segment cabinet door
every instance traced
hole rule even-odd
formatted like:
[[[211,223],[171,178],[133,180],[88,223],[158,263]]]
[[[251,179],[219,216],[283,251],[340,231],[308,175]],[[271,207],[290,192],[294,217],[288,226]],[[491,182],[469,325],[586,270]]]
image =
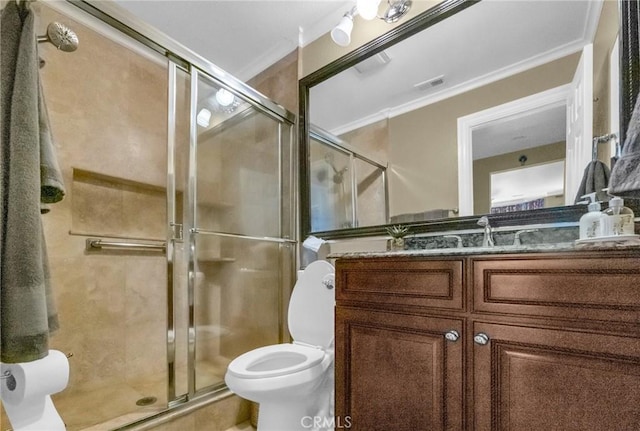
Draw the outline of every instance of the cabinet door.
[[[336,312],[336,420],[345,423],[349,422],[353,431],[383,431],[450,430],[460,431],[463,427],[463,397],[462,392],[463,370],[463,322],[459,319],[447,319],[338,306]],[[444,335],[453,330],[460,336],[457,341],[447,340]]]
[[[474,334],[487,334],[489,342],[485,345],[473,344],[474,395],[473,400],[475,431],[496,430],[527,431],[555,430],[570,431],[627,431],[640,429],[640,339],[632,336],[619,336],[593,332],[504,325],[473,322]]]

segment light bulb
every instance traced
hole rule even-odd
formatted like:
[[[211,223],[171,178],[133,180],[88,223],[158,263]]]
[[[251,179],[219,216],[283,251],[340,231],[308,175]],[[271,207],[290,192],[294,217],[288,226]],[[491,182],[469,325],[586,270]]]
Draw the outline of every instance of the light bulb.
[[[210,123],[210,121],[212,114],[208,109],[204,108],[198,112],[196,119],[197,123],[197,124],[203,127],[208,127]]]
[[[230,105],[234,103],[235,99],[235,97],[232,93],[227,90],[223,88],[220,88],[222,89],[218,90],[215,97],[217,101],[220,105],[225,107]]]
[[[349,45],[350,42],[351,32],[353,28],[353,18],[349,15],[345,15],[340,21],[338,25],[332,29],[331,33],[331,37],[334,42],[338,45],[343,46],[343,47]]]
[[[377,17],[378,9],[381,0],[356,0],[356,8],[359,14],[363,19],[367,20],[371,20]]]

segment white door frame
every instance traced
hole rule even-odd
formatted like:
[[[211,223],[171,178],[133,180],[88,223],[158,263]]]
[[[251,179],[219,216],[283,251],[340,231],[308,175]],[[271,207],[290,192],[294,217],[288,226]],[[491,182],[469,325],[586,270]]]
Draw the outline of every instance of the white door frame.
[[[617,36],[610,55],[609,70],[609,111],[610,133],[614,133],[616,135],[616,139],[610,144],[610,157],[619,156],[616,150],[617,144],[623,144],[618,142],[620,135],[620,129],[619,131],[620,121],[619,113],[620,107],[620,83],[619,54],[619,38]]]
[[[472,135],[473,129],[493,121],[547,109],[553,107],[566,105],[570,92],[570,83],[555,88],[497,106],[462,117],[458,118],[457,125],[458,155],[458,186],[459,216],[469,216],[474,214],[473,189],[473,166]]]

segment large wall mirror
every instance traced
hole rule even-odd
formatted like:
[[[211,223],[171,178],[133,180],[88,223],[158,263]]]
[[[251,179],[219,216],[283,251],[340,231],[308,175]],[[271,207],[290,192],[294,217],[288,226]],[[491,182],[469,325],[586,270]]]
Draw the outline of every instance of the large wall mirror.
[[[413,232],[473,227],[479,215],[491,214],[495,224],[577,220],[585,208],[575,204],[585,166],[596,157],[606,163],[618,152],[637,92],[637,87],[638,1],[583,0],[567,1],[483,1],[449,0],[441,3],[377,39],[300,80],[301,204],[302,235],[314,233],[326,238],[384,233],[385,224],[411,224]],[[597,145],[592,138],[615,133],[619,139],[603,139]]]

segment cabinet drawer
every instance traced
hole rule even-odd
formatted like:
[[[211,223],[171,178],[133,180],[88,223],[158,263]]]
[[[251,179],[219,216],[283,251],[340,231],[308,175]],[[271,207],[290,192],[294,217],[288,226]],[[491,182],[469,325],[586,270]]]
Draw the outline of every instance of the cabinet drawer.
[[[567,318],[636,322],[640,321],[640,258],[613,258],[609,259],[584,257],[574,257],[558,259],[550,256],[534,258],[517,258],[497,260],[485,259],[472,260],[473,303],[475,311]]]
[[[360,301],[383,304],[405,305],[431,307],[449,309],[463,309],[462,289],[463,279],[463,260],[408,260],[384,258],[386,259],[347,260],[338,260],[336,267],[337,282],[336,301]]]

